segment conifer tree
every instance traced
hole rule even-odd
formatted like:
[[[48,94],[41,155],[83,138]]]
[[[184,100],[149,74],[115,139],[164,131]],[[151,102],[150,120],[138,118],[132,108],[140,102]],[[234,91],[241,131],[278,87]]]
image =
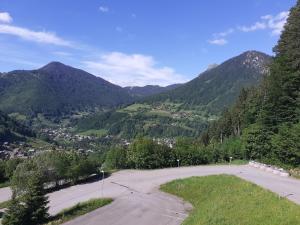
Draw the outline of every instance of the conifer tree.
[[[28,184],[29,184],[28,191],[25,195],[24,197],[24,201],[26,208],[25,212],[26,220],[26,225],[35,225],[42,224],[46,222],[48,218],[48,206],[47,208],[48,200],[48,196],[47,198],[45,194],[46,194],[44,189],[42,176],[41,176],[37,173],[31,177],[31,178]]]
[[[24,223],[26,219],[25,210],[25,206],[18,200],[17,200],[15,192],[13,192],[12,200],[11,201],[9,205],[7,210],[6,210],[2,221],[2,225],[17,225],[24,224]]]
[[[299,122],[299,113],[300,81],[300,0],[298,0],[296,6],[292,8],[283,32],[277,45],[274,49],[276,56],[271,67],[271,73],[267,80],[268,84],[265,103],[263,107],[262,120],[265,126],[273,128],[276,127],[282,123],[295,123]]]
[[[35,225],[44,224],[48,219],[48,209],[47,205],[48,203],[48,199],[45,194],[44,185],[44,180],[40,173],[35,171],[28,171],[28,176],[26,176],[27,182],[21,182],[22,186],[14,185],[13,188],[13,196],[12,201],[8,209],[5,213],[3,221],[3,225]]]

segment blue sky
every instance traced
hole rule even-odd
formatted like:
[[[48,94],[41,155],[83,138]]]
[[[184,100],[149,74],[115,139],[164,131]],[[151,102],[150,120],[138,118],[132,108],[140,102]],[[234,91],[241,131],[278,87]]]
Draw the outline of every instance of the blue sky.
[[[295,4],[297,0],[211,0],[207,1],[193,0],[82,0],[0,0],[0,71],[5,72],[16,69],[33,69],[41,67],[51,61],[58,61],[85,70],[121,86],[154,84],[165,85],[187,81],[195,77],[212,63],[220,63],[247,50],[256,50],[272,54],[272,48],[278,40],[280,33],[288,15],[289,9]]]

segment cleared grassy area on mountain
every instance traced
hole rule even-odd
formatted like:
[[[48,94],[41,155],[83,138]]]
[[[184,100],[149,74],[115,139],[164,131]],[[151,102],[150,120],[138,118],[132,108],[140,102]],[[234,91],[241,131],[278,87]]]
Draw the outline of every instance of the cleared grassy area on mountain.
[[[183,136],[199,136],[202,130],[206,129],[208,121],[216,119],[215,117],[197,109],[185,109],[181,107],[181,104],[174,104],[166,101],[162,104],[134,104],[118,110],[116,111],[112,111],[99,113],[82,118],[77,122],[76,127],[78,133],[86,132],[90,133],[90,129],[94,132],[100,132],[105,129],[109,135],[119,136],[125,138],[133,138],[139,135],[144,135],[152,137],[171,137],[171,138]]]
[[[259,225],[296,225],[300,224],[300,206],[291,202],[286,199],[280,198],[277,195],[255,185],[234,176],[224,175],[215,175],[217,176],[197,177],[173,181],[160,187],[164,191],[176,195],[191,203],[194,208],[187,219],[184,221],[183,225]]]

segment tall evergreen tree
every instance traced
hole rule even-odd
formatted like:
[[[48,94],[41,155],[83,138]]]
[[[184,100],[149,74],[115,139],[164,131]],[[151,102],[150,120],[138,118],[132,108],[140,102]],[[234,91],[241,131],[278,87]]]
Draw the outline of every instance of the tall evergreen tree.
[[[299,120],[299,113],[300,81],[300,0],[298,0],[296,6],[292,8],[283,32],[277,45],[274,49],[276,56],[271,67],[271,73],[268,79],[268,87],[266,95],[266,99],[263,110],[262,116],[262,120],[265,125],[272,128],[277,127],[279,124],[287,122],[292,123],[297,123]]]
[[[28,192],[25,194],[24,199],[25,206],[26,208],[25,213],[26,221],[25,225],[35,225],[42,224],[46,222],[48,218],[48,206],[47,208],[48,201],[48,197],[46,197],[43,183],[43,179],[41,175],[38,174],[40,173],[34,173],[29,182]]]
[[[25,210],[25,206],[18,200],[17,200],[15,192],[13,192],[12,200],[11,201],[9,205],[7,210],[6,210],[2,221],[2,225],[23,225],[26,219]]]
[[[14,173],[13,181],[14,179],[12,190],[13,188],[13,195],[12,202],[9,207],[5,214],[3,221],[3,225],[35,225],[44,224],[48,219],[48,206],[47,208],[48,201],[48,197],[46,197],[44,187],[44,179],[40,172],[33,170],[29,170],[23,178],[26,179],[26,182],[15,182],[16,178]]]

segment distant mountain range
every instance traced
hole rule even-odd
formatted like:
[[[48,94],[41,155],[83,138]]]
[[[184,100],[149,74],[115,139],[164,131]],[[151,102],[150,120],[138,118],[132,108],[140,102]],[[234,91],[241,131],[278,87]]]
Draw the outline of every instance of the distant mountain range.
[[[141,98],[153,95],[162,93],[166,91],[172,90],[176,88],[181,86],[183,84],[174,84],[164,87],[157,85],[147,85],[143,87],[134,86],[130,87],[126,87],[123,89],[127,90],[130,95],[134,97]]]
[[[34,114],[41,113],[49,115],[58,115],[67,114],[73,111],[81,111],[94,108],[111,108],[132,102],[133,98],[126,90],[103,79],[90,74],[82,70],[73,68],[58,62],[53,62],[37,70],[31,70],[27,71],[23,70],[14,71],[0,74],[0,109],[8,113],[17,112],[24,114]]]
[[[177,84],[164,87],[150,85],[143,87],[127,87],[123,88],[86,72],[57,62],[53,62],[37,70],[19,70],[0,74],[0,109],[7,114],[17,113],[34,117],[40,113],[50,117],[67,116],[75,112],[89,111],[91,113],[95,111],[100,113],[78,122],[78,130],[101,129],[106,133],[130,137],[141,133],[145,135],[156,136],[175,136],[186,135],[191,136],[198,135],[205,126],[209,120],[215,119],[225,107],[229,107],[236,99],[241,89],[247,87],[258,84],[264,75],[268,73],[268,66],[272,58],[266,54],[254,51],[248,51],[221,64],[212,67],[189,82],[184,84]],[[100,114],[104,109],[112,111],[104,115]]]
[[[269,67],[272,57],[260,52],[254,51],[248,51],[221,64],[210,68],[188,83],[177,86],[170,90],[164,90],[159,94],[150,95],[135,102],[136,103],[114,111],[92,115],[79,121],[77,125],[77,129],[82,132],[88,130],[101,130],[102,133],[129,138],[135,137],[137,135],[145,135],[155,137],[197,136],[203,131],[210,120],[215,120],[226,107],[230,107],[236,100],[242,88],[246,88],[258,84],[269,71]],[[144,89],[132,88],[137,93],[150,93],[146,91],[144,91],[153,87]]]

